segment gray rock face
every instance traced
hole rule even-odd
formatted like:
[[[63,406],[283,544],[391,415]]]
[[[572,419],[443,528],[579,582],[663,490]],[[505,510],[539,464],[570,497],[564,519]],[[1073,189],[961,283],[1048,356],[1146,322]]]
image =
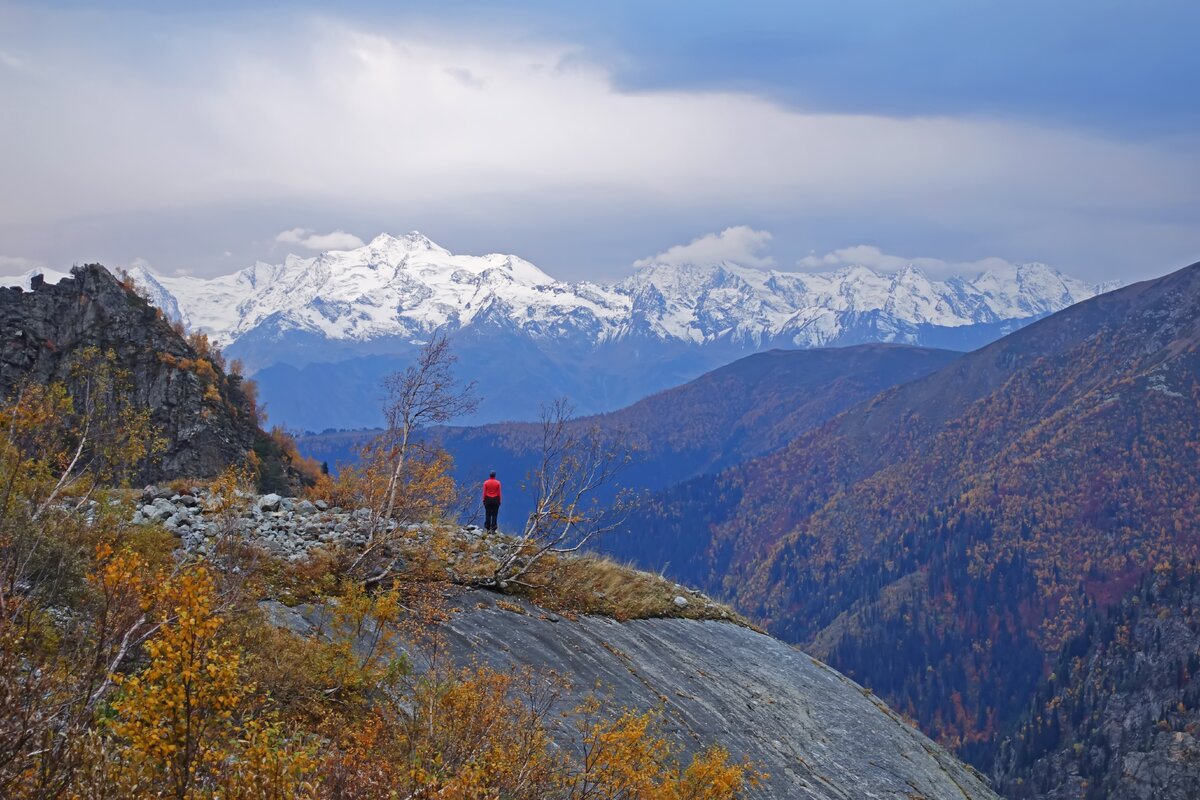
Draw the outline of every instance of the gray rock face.
[[[0,288],[0,396],[7,398],[23,378],[42,383],[61,380],[72,390],[71,364],[80,349],[91,346],[116,353],[118,366],[130,372],[132,398],[137,406],[150,409],[155,429],[166,438],[166,449],[158,463],[144,465],[143,481],[185,476],[205,477],[215,475],[232,463],[239,463],[262,435],[255,420],[239,415],[237,403],[228,402],[233,378],[218,376],[218,400],[206,396],[205,378],[179,364],[197,359],[197,354],[146,301],[128,291],[104,267],[93,265],[73,269],[71,277],[56,284],[36,284],[31,292],[15,288]]]
[[[943,800],[979,800],[997,798],[979,775],[900,719],[868,691],[806,654],[770,637],[731,623],[677,619],[642,620],[620,623],[600,617],[563,618],[522,602],[526,615],[496,607],[496,595],[466,591],[454,603],[460,609],[443,628],[456,659],[468,664],[474,657],[501,669],[524,666],[558,671],[573,683],[563,707],[572,708],[599,684],[606,707],[662,708],[665,730],[688,754],[719,743],[736,758],[745,754],[771,776],[756,797],[837,800],[880,798]],[[274,623],[307,633],[320,622],[321,611],[310,606],[292,609],[273,602],[265,607]]]

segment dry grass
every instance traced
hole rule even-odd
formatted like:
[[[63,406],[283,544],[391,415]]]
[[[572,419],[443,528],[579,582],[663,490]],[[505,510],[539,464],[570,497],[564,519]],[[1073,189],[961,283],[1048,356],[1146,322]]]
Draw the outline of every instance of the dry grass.
[[[750,623],[731,609],[694,590],[684,588],[665,578],[599,555],[577,554],[545,557],[524,577],[523,584],[509,584],[504,593],[522,598],[542,608],[567,615],[590,614],[623,620],[658,618],[678,618],[728,621],[751,627]],[[496,563],[489,551],[492,540],[464,536],[455,529],[443,528],[429,540],[405,545],[407,564],[405,579],[440,580],[470,586],[492,574]],[[688,604],[681,609],[674,603],[676,597],[684,597]]]
[[[525,600],[546,610],[567,616],[586,614],[609,617],[620,621],[656,618],[678,618],[727,621],[753,628],[752,624],[728,607],[696,591],[682,587],[667,579],[599,555],[579,554],[546,557],[526,575],[523,584],[510,584],[502,594]],[[402,557],[402,566],[395,575],[397,582],[438,583],[462,586],[478,586],[494,573],[496,562],[490,551],[497,540],[465,535],[452,525],[440,526],[433,535],[401,538],[395,543]],[[676,597],[684,597],[688,604],[681,608],[674,603]],[[303,566],[292,566],[289,570],[302,571]]]
[[[503,594],[524,599],[546,610],[567,616],[585,614],[609,617],[620,621],[657,618],[677,618],[726,621],[754,628],[752,624],[729,607],[662,577],[597,554],[548,555],[525,576],[526,585],[510,585]],[[493,573],[497,563],[490,551],[497,539],[466,535],[455,526],[443,523],[432,535],[402,536],[393,544],[403,558],[395,575],[396,582],[476,586]],[[290,603],[310,601],[337,594],[353,556],[346,550],[313,549],[308,559],[295,563],[278,560],[250,545],[244,548],[257,552],[254,574],[262,594]],[[167,485],[178,492],[197,482],[180,480]],[[381,561],[391,558],[389,547],[378,554]],[[688,604],[681,608],[674,603],[676,597],[684,597]],[[224,551],[226,561],[233,554]],[[128,492],[130,502],[136,493]]]
[[[681,587],[667,579],[599,555],[578,555],[550,560],[530,574],[531,581],[537,588],[520,588],[517,592],[539,606],[562,613],[580,613],[607,616],[621,621],[634,619],[671,618],[722,620],[749,626],[749,622],[725,605],[717,603],[699,592]],[[682,609],[674,603],[675,597],[682,597],[689,602]]]

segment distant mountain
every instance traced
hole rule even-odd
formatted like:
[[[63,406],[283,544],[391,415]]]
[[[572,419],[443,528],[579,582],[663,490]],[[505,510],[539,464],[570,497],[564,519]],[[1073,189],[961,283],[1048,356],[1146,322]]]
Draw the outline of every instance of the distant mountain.
[[[576,426],[626,433],[635,449],[633,462],[620,475],[616,485],[639,492],[652,491],[703,473],[713,472],[769,452],[885,388],[931,373],[958,358],[961,353],[896,345],[860,345],[855,347],[763,352],[740,359],[681,386],[657,394],[618,411],[580,419]],[[517,485],[534,466],[540,451],[540,425],[527,423],[504,423],[439,430],[436,437],[454,458],[456,476],[469,486],[494,468],[507,478],[509,488],[504,513],[508,523],[520,525],[533,502]],[[301,443],[308,453],[323,437],[305,437]]]
[[[254,266],[220,278],[167,277],[136,267],[129,272],[153,303],[192,329],[207,333],[255,374],[273,422],[304,429],[369,427],[380,423],[378,379],[406,363],[415,345],[439,327],[455,332],[461,375],[479,379],[484,397],[477,420],[530,419],[541,398],[568,395],[583,414],[615,409],[749,354],[771,348],[807,348],[886,341],[967,351],[1102,290],[1037,263],[936,282],[912,266],[895,274],[881,274],[860,266],[822,274],[767,271],[728,264],[709,266],[650,264],[616,285],[562,282],[515,255],[455,256],[417,232],[399,237],[381,235],[362,248]]]
[[[1166,277],[1112,292],[1059,312],[918,380],[885,391],[764,457],[671,487],[646,504],[611,545],[616,553],[657,569],[668,560],[670,574],[725,594],[744,611],[886,697],[889,703],[978,763],[989,763],[999,736],[1013,727],[1065,642],[1081,631],[1089,615],[1118,601],[1151,567],[1185,564],[1200,556],[1200,268],[1199,263]]]
[[[619,485],[642,492],[661,489],[694,476],[717,471],[770,452],[879,391],[936,371],[961,356],[958,352],[896,345],[877,344],[806,350],[775,350],[748,356],[677,387],[656,394],[618,411],[577,419],[575,426],[627,432],[635,450],[634,461],[620,476]],[[538,457],[540,426],[535,423],[493,423],[487,425],[438,429],[433,435],[454,458],[456,479],[470,486],[494,468],[507,480],[505,516],[514,525],[526,515],[532,502],[518,486]],[[355,461],[360,447],[378,433],[374,430],[329,431],[298,437],[301,452],[333,467]]]

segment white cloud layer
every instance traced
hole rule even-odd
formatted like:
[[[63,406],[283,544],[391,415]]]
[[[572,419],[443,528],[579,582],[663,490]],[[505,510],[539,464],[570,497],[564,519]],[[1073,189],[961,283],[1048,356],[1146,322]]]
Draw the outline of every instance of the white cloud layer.
[[[300,246],[313,251],[346,250],[362,247],[365,243],[358,237],[339,229],[326,234],[318,234],[311,230],[299,227],[280,232],[275,238],[276,243]]]
[[[282,15],[277,24],[159,32],[153,48],[108,41],[89,19],[64,12],[27,10],[0,39],[8,70],[0,80],[0,107],[8,111],[0,136],[0,249],[42,255],[29,242],[57,248],[55,233],[98,218],[142,221],[158,214],[242,220],[256,209],[279,208],[282,219],[342,219],[368,208],[408,230],[421,219],[484,220],[495,230],[551,214],[543,229],[583,228],[602,211],[609,224],[681,226],[684,219],[770,219],[777,251],[792,232],[774,220],[820,219],[876,237],[881,226],[977,241],[981,252],[1046,253],[1050,241],[1081,263],[1124,246],[1131,261],[1144,255],[1146,242],[1180,249],[1197,238],[1194,220],[1200,205],[1200,144],[1196,140],[1116,141],[1077,131],[992,119],[804,113],[743,92],[620,91],[605,68],[585,60],[572,46],[499,35],[484,41],[437,30],[366,30],[329,18],[298,20]],[[748,228],[687,244],[705,259],[729,249],[741,258],[764,259]],[[280,241],[315,250],[361,243],[345,231],[322,234],[285,230]],[[220,241],[211,252],[219,253],[238,242]]]
[[[31,270],[41,268],[45,266],[42,262],[29,258],[0,255],[0,275],[5,276],[14,276],[22,274]]]
[[[693,240],[689,244],[676,245],[657,255],[636,261],[633,266],[638,267],[656,264],[710,266],[726,262],[762,268],[773,266],[775,262],[765,251],[772,237],[770,232],[755,230],[747,226],[734,226],[717,233],[710,233]]]
[[[865,266],[880,272],[894,272],[912,265],[935,277],[946,277],[952,275],[975,275],[990,269],[1012,268],[1015,264],[1002,258],[994,257],[970,261],[950,261],[929,257],[906,257],[885,253],[879,247],[863,244],[834,250],[822,255],[811,254],[799,260],[797,265],[803,269],[825,271],[850,266]]]

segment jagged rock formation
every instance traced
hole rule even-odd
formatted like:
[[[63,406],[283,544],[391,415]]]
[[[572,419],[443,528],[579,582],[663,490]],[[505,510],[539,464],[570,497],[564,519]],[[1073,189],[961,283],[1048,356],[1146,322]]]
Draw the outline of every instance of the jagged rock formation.
[[[240,390],[240,378],[224,374],[219,364],[205,359],[179,335],[157,309],[125,286],[99,264],[75,268],[70,276],[53,285],[34,279],[30,291],[0,287],[0,395],[8,399],[24,380],[42,383],[61,381],[74,391],[79,380],[72,375],[72,365],[82,349],[92,347],[115,353],[117,367],[129,371],[129,388],[136,406],[150,409],[156,431],[165,438],[166,446],[159,459],[146,464],[140,479],[151,480],[181,476],[198,477],[212,476],[256,450],[260,460],[279,462],[277,448],[263,432]]]
[[[523,601],[497,603],[497,594],[465,590],[452,602],[457,611],[442,628],[450,648],[461,664],[477,659],[500,669],[529,667],[558,672],[572,683],[562,708],[572,708],[595,691],[609,708],[661,709],[664,728],[688,754],[716,743],[757,763],[771,777],[751,796],[784,800],[868,798],[924,798],[928,800],[990,800],[997,797],[977,774],[898,717],[868,691],[804,653],[770,637],[731,622],[684,619],[650,619],[621,622],[594,616],[568,617],[550,613]],[[272,602],[265,606],[274,623],[307,634],[322,626],[322,608],[311,606],[288,607]]]

